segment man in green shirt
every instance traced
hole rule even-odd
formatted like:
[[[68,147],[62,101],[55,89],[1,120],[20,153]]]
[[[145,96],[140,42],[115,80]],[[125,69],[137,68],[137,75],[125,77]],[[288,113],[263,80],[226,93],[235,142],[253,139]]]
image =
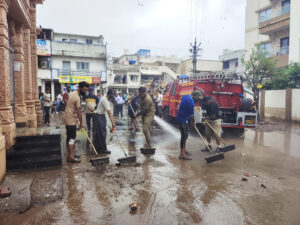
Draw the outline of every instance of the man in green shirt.
[[[141,115],[142,116],[142,120],[143,126],[142,125],[144,135],[145,135],[146,140],[148,149],[151,149],[150,130],[151,125],[153,121],[155,113],[155,107],[153,102],[151,98],[147,93],[146,95],[146,88],[144,87],[140,87],[138,90],[139,94],[140,110],[140,111],[136,116],[136,117]]]

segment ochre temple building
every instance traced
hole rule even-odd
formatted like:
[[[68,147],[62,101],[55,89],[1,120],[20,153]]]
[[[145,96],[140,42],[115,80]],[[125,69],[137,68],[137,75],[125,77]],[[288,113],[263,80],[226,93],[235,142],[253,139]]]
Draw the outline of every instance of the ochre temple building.
[[[42,120],[42,112],[40,108],[37,73],[37,63],[36,36],[39,31],[36,26],[36,4],[42,4],[43,0],[0,0],[0,182],[5,174],[6,166],[6,150],[10,148],[14,145],[16,134],[16,127],[37,127],[38,123]]]

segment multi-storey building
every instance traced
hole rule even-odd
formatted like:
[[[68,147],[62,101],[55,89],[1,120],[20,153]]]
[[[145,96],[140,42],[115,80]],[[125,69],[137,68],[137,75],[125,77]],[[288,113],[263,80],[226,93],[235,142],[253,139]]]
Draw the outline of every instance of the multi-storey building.
[[[246,15],[245,45],[247,55],[257,44],[261,50],[265,50],[270,57],[274,57],[277,61],[277,66],[280,67],[285,66],[293,62],[300,62],[300,31],[299,27],[300,15],[300,0],[247,0]]]
[[[230,72],[235,73],[238,75],[242,75],[244,70],[244,66],[242,62],[242,59],[244,55],[244,50],[236,50],[234,51],[226,49],[224,50],[223,51],[223,55],[219,56],[218,58],[223,64],[223,70],[225,73]]]
[[[74,85],[81,81],[85,81],[98,88],[101,82],[107,79],[106,45],[102,42],[104,41],[103,36],[92,36],[72,34],[57,33],[46,29],[42,31],[46,33],[43,40],[43,35],[38,35],[38,44],[44,42],[43,46],[47,46],[45,51],[40,51],[39,60],[39,78],[40,92],[44,92],[46,87],[51,88],[52,101],[61,92],[62,92],[66,84]],[[46,34],[50,32],[52,34]]]
[[[103,84],[103,88],[104,92],[109,88],[115,89],[119,92],[128,93],[138,89],[140,86],[152,83],[154,81],[168,81],[176,79],[180,72],[181,60],[175,57],[160,57],[156,56],[152,57],[150,54],[150,50],[146,49],[142,49],[134,54],[130,54],[125,49],[124,55],[119,57],[108,60],[108,73],[107,83]]]

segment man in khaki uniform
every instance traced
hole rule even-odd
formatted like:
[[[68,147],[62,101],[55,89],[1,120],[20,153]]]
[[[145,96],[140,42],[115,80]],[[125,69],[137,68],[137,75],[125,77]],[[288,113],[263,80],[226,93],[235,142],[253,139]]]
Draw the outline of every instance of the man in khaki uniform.
[[[68,156],[67,161],[69,162],[76,163],[81,162],[79,158],[75,156],[74,146],[76,137],[76,127],[78,123],[78,119],[80,123],[80,128],[83,128],[82,117],[81,106],[80,95],[85,96],[88,90],[89,85],[85,82],[80,82],[77,90],[71,93],[68,100],[63,118],[64,123],[66,127],[67,141]]]
[[[139,93],[140,111],[136,116],[136,117],[141,115],[142,117],[143,128],[143,132],[145,136],[147,144],[148,149],[151,149],[150,130],[151,125],[153,121],[155,113],[155,107],[153,102],[151,98],[147,93],[146,95],[146,89],[145,87],[141,87],[138,89]]]

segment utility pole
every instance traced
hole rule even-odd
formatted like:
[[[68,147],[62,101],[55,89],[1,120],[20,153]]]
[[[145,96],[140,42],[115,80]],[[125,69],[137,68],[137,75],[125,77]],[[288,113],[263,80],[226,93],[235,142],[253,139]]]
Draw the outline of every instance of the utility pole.
[[[190,51],[192,54],[193,61],[192,59],[193,67],[193,76],[195,76],[197,72],[197,59],[199,55],[198,56],[198,52],[200,49],[201,41],[198,45],[197,42],[197,38],[195,38],[194,46],[191,42],[190,44],[192,48],[191,47]]]

